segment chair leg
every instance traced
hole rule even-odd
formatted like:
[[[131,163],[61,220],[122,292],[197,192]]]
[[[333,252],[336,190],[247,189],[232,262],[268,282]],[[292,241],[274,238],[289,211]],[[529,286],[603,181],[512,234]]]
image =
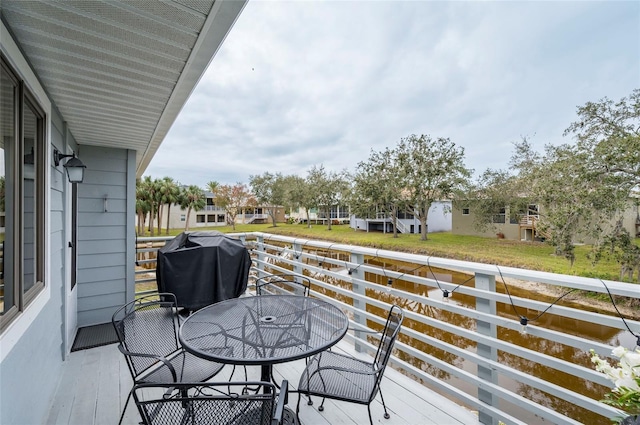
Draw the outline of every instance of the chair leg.
[[[379,389],[379,393],[381,398],[384,410],[384,417],[385,419],[389,419],[390,417],[390,415],[387,410],[386,405],[384,401],[384,400],[381,389]]]
[[[134,388],[132,388],[128,395],[118,423],[118,425],[121,425],[125,414],[128,403],[132,395],[133,389]]]
[[[370,423],[370,425],[373,425],[372,415],[371,414],[370,405],[367,405],[368,412]]]
[[[321,404],[318,408],[319,409],[317,410],[322,412],[324,410],[324,406],[323,406],[326,399],[326,398],[323,397]]]

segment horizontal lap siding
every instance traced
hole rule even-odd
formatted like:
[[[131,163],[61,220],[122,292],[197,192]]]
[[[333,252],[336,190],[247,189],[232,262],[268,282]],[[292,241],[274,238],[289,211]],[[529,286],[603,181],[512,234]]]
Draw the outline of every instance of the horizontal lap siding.
[[[83,146],[80,153],[81,159],[87,167],[84,181],[78,188],[78,325],[82,327],[110,321],[113,311],[126,302],[128,257],[127,240],[128,216],[127,183],[130,179],[129,170],[129,152],[125,150]]]

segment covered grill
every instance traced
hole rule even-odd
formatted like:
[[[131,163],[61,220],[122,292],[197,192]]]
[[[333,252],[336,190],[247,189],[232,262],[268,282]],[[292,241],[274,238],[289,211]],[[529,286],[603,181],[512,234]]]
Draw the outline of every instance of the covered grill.
[[[198,232],[183,232],[167,243],[158,253],[156,272],[156,278],[159,292],[169,292],[175,294],[179,306],[189,310],[196,310],[222,300],[238,297],[246,290],[251,262],[250,256],[248,251],[241,241],[229,237],[217,231],[200,231]]]

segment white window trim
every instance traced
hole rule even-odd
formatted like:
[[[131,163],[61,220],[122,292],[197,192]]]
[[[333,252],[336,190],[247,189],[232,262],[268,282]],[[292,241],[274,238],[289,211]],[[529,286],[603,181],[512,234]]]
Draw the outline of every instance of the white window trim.
[[[51,253],[50,238],[48,232],[51,228],[51,217],[49,201],[49,196],[45,196],[45,229],[44,242],[45,248],[44,267],[45,286],[14,320],[7,325],[0,336],[0,363],[8,356],[27,330],[35,321],[51,299],[52,284],[51,280],[49,254]],[[45,133],[45,140],[44,144],[47,150],[45,157],[45,170],[44,179],[45,193],[49,194],[50,190],[49,170],[51,166],[52,153],[51,148],[51,104],[44,90],[2,21],[0,21],[0,37],[2,43],[0,47],[11,65],[21,77],[46,114]]]

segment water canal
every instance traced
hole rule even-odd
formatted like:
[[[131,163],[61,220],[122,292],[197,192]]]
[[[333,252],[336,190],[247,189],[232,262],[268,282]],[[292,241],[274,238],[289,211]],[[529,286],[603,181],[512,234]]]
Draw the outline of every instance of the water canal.
[[[611,389],[500,350],[498,350],[498,361],[520,371],[597,400]],[[633,336],[621,330],[546,313],[536,320],[536,325],[607,344],[631,346]],[[498,382],[500,386],[585,424],[611,423],[606,418],[505,376],[500,376]],[[380,290],[367,289],[366,295],[388,303],[395,303],[408,310],[474,331],[477,325],[474,319],[410,300],[397,298],[387,291],[387,280],[384,276],[366,273],[365,280],[380,284]],[[589,368],[593,368],[588,353],[583,350],[513,330],[498,327],[499,339]],[[416,268],[416,264],[388,261],[381,265],[378,259],[368,258],[365,262],[385,269],[457,284],[474,285],[473,277],[467,274],[429,267]],[[475,353],[477,343],[461,336],[421,323],[405,319],[404,325],[442,341]],[[461,357],[401,335],[403,342],[459,368],[476,374],[476,364]],[[400,353],[400,358],[418,368],[476,397],[476,387],[419,359]],[[442,299],[442,291],[437,287],[431,287],[396,278],[393,282],[393,288],[427,297]],[[501,401],[500,409],[530,424],[543,424],[548,422],[515,405]],[[512,296],[552,303],[557,299],[513,286],[507,286]],[[476,301],[475,297],[454,292],[449,298],[449,302],[475,310]],[[497,303],[498,316],[515,319],[519,318],[511,304]],[[323,280],[350,290],[348,282],[325,276]],[[518,308],[517,313],[530,318],[538,316],[540,312]],[[313,288],[343,301],[350,304],[349,299],[321,288]],[[345,254],[327,253],[344,261],[349,257]],[[495,282],[499,292],[505,293],[503,282]],[[569,301],[562,301],[563,305],[586,309]],[[592,307],[589,311],[598,311]]]

